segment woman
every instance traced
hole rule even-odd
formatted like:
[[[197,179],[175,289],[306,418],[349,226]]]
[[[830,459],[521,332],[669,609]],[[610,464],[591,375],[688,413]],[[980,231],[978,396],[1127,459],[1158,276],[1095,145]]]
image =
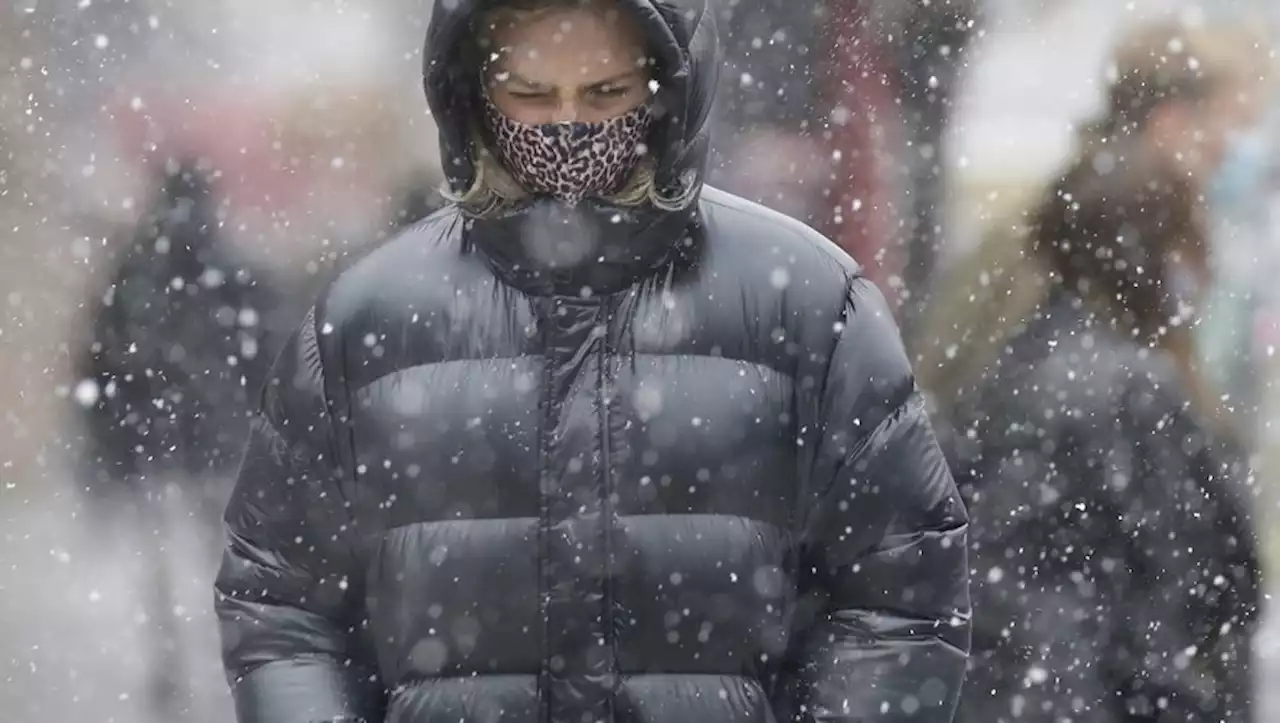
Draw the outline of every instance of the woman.
[[[1216,434],[1223,409],[1202,379],[1190,342],[1194,315],[1210,266],[1199,199],[1202,184],[1217,163],[1237,108],[1239,88],[1225,82],[1185,30],[1169,26],[1150,29],[1132,39],[1119,56],[1109,115],[1084,138],[1080,153],[1046,194],[1029,225],[1029,254],[1045,272],[1027,285],[1044,290],[1021,327],[1003,339],[1003,354],[957,409],[963,436],[956,455],[971,513],[975,582],[974,656],[957,720],[978,723],[1193,721],[1248,721],[1248,638],[1258,616],[1258,565],[1242,462]]]
[[[435,7],[427,40],[426,90],[440,130],[452,204],[366,256],[329,286],[278,362],[227,516],[230,543],[217,588],[229,672],[242,722],[379,721],[950,721],[967,651],[966,515],[914,391],[911,373],[881,295],[832,246],[801,224],[702,185],[717,43],[705,6],[640,0],[464,2],[442,0]]]
[[[1240,154],[1241,131],[1255,124],[1268,62],[1264,47],[1249,29],[1227,24],[1187,27],[1171,22],[1153,22],[1137,27],[1121,38],[1108,63],[1104,117],[1081,131],[1080,150],[1069,162],[1078,164],[1098,146],[1115,142],[1115,137],[1140,137],[1164,150],[1192,180],[1194,196],[1206,195],[1222,182],[1225,161]],[[978,248],[955,264],[938,283],[931,306],[915,340],[919,384],[938,405],[944,417],[980,384],[1008,339],[1034,311],[1047,292],[1044,261],[1030,251],[1026,240],[1040,193],[1005,188],[996,214]],[[1194,58],[1197,67],[1174,72],[1165,61]],[[1183,162],[1176,159],[1186,149]]]

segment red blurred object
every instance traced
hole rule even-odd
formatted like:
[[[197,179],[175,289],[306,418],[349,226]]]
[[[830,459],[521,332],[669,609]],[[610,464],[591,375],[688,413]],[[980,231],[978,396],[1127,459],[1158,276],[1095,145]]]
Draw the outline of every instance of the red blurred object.
[[[198,99],[155,95],[140,103],[132,98],[120,100],[113,115],[119,122],[119,134],[125,148],[135,153],[140,165],[151,166],[176,157],[198,157],[206,160],[220,172],[219,190],[233,205],[290,206],[305,198],[307,179],[286,162],[278,107],[263,98],[256,98],[241,92],[206,92]]]
[[[870,20],[870,3],[863,0],[833,0],[828,3],[828,17],[822,28],[819,57],[831,59],[822,75],[821,103],[828,120],[827,152],[833,161],[829,213],[821,214],[823,232],[865,266],[867,276],[885,290],[895,311],[901,306],[900,296],[891,292],[891,280],[900,279],[905,261],[903,246],[897,242],[899,223],[896,211],[904,192],[892,162],[896,149],[904,147],[903,119],[895,104],[898,87],[888,38],[883,38]]]

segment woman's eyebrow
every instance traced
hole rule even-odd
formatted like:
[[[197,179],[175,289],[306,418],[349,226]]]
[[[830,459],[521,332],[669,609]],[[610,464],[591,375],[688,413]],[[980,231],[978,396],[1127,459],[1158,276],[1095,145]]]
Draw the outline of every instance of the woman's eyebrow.
[[[533,90],[549,90],[552,86],[530,80],[508,70],[504,70],[495,75],[495,79],[499,82],[503,82],[514,83]]]
[[[619,84],[627,80],[635,78],[641,71],[638,69],[632,69],[608,78],[591,82],[583,86],[585,88],[595,88],[610,85]]]

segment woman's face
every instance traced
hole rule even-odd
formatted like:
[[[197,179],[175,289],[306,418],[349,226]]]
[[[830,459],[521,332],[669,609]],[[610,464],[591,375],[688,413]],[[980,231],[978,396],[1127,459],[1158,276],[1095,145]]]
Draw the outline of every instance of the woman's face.
[[[621,116],[644,102],[650,96],[650,72],[644,51],[643,35],[629,17],[608,5],[594,4],[584,7],[523,14],[496,22],[489,30],[489,64],[485,71],[489,97],[502,113],[516,122],[533,125],[566,122],[598,122]]]
[[[1261,110],[1260,89],[1250,83],[1233,83],[1194,104],[1172,104],[1155,126],[1157,144],[1171,154],[1171,159],[1192,177],[1204,183],[1216,171],[1224,157],[1228,138],[1257,122]]]

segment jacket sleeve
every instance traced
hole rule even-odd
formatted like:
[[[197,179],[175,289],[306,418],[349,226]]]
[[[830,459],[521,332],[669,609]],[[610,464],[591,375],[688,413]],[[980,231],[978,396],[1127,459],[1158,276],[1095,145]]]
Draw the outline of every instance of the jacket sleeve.
[[[969,643],[969,606],[966,549],[967,516],[918,394],[889,309],[874,285],[861,279],[852,282],[820,402],[818,448],[815,453],[811,483],[817,503],[807,523],[801,562],[801,595],[817,608],[812,622],[802,634],[791,665],[797,678],[791,714],[799,721],[858,723],[945,723],[951,721],[963,678]]]
[[[367,667],[368,657],[357,652],[361,629],[361,580],[354,566],[356,529],[342,486],[330,409],[326,402],[324,370],[312,310],[301,330],[288,340],[269,377],[235,489],[224,517],[228,542],[216,584],[216,610],[220,623],[224,662],[232,687],[239,723],[319,723],[379,721],[380,688]]]

